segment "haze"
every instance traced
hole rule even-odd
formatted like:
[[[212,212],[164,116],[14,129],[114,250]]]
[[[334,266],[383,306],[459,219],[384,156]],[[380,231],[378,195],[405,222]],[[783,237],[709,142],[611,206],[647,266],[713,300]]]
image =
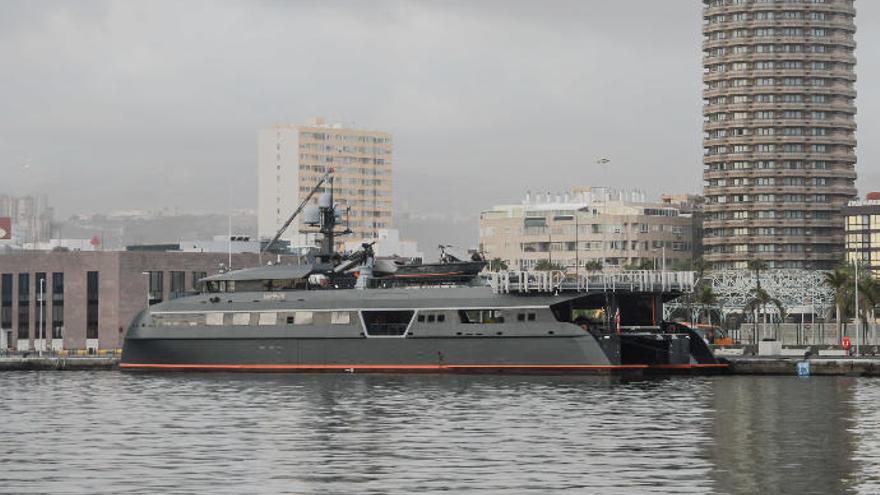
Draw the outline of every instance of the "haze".
[[[701,5],[699,1],[576,1],[544,2],[416,2],[412,1],[338,2],[43,2],[7,1],[0,4],[0,152],[4,193],[47,192],[61,219],[71,213],[167,207],[200,212],[256,207],[256,131],[275,122],[302,122],[318,116],[394,133],[395,202],[398,213],[430,214],[476,221],[479,211],[495,203],[519,201],[525,190],[544,191],[603,181],[594,162],[597,157],[611,158],[608,183],[647,190],[648,194],[701,191]],[[857,18],[859,193],[880,189],[877,140],[880,75],[876,66],[880,2],[859,1]]]

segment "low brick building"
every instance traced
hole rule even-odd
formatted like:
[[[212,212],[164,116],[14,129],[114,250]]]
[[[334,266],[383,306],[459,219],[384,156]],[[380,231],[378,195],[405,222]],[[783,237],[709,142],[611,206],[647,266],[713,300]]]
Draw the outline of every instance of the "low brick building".
[[[208,253],[144,251],[69,252],[21,251],[0,255],[0,348],[24,351],[40,349],[65,350],[81,350],[116,349],[121,347],[124,332],[134,317],[147,306],[148,299],[152,304],[194,292],[198,279],[218,273],[228,261],[227,253]],[[260,262],[256,253],[232,254],[232,265],[237,268],[255,266]]]

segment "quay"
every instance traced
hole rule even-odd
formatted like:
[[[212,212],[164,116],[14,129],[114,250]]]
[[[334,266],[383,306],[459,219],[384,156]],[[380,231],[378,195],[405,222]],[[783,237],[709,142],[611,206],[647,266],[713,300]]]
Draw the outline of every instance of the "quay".
[[[68,357],[51,356],[45,357],[17,357],[0,357],[0,371],[94,371],[118,369],[119,356]],[[797,363],[803,361],[803,357],[781,356],[726,356],[719,359],[729,367],[721,374],[730,375],[797,375]],[[845,376],[880,376],[880,357],[839,357],[835,358],[819,357],[809,359],[812,375]]]
[[[797,375],[797,364],[804,361],[804,357],[780,356],[730,356],[718,358],[724,363],[729,364],[724,374],[735,375]],[[841,376],[880,376],[880,358],[876,357],[812,357],[807,360],[810,364],[810,375]]]
[[[61,356],[53,355],[44,357],[34,356],[6,356],[0,357],[0,371],[45,370],[59,370],[63,371],[86,370],[90,371],[99,370],[112,370],[118,368],[119,357],[115,355],[97,356]]]

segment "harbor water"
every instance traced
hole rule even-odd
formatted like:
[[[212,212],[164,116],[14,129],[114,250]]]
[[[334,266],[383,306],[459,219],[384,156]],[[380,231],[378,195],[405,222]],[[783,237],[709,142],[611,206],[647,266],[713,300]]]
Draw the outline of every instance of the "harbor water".
[[[880,493],[880,380],[871,378],[770,376],[686,377],[631,381],[602,378],[540,376],[197,374],[146,374],[111,371],[79,372],[12,371],[0,374],[0,486],[1,493],[294,493],[298,494],[431,493],[644,493],[793,494]]]

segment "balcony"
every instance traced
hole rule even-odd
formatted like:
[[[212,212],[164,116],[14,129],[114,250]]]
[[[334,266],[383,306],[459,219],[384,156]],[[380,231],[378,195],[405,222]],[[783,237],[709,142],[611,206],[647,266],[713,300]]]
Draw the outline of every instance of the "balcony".
[[[798,94],[811,95],[815,94],[822,95],[842,96],[851,98],[855,98],[857,93],[853,87],[840,84],[834,84],[825,86],[800,86],[796,87],[790,86],[735,86],[723,88],[714,88],[704,87],[703,92],[703,98],[708,99],[722,96],[745,95],[768,94]]]
[[[845,69],[814,69],[802,68],[800,69],[762,69],[732,70],[720,72],[709,72],[703,74],[703,83],[709,83],[721,80],[767,78],[779,78],[792,77],[804,79],[804,84],[793,86],[786,86],[781,84],[770,86],[773,87],[793,88],[816,87],[807,83],[807,78],[816,77],[820,77],[830,79],[839,79],[852,82],[856,81],[856,76],[853,70]]]
[[[737,128],[778,127],[806,127],[819,126],[840,129],[855,130],[856,126],[854,119],[837,118],[817,120],[805,119],[751,119],[712,121],[708,122],[704,121],[703,129],[706,133],[715,130]]]

